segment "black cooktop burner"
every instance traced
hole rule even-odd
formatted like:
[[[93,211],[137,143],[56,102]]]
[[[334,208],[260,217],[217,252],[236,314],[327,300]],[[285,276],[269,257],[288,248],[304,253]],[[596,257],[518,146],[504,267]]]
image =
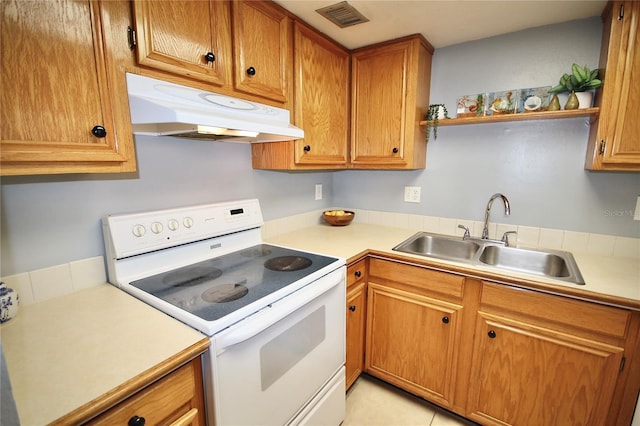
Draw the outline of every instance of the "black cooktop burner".
[[[264,266],[268,269],[276,271],[295,271],[299,270],[304,269],[312,265],[312,261],[306,257],[294,256],[281,256],[279,257],[271,258],[264,263]]]
[[[265,244],[261,244],[241,250],[131,282],[130,285],[140,289],[177,307],[193,314],[207,321],[214,321],[310,275],[316,271],[336,261],[335,258]]]
[[[207,281],[214,280],[222,275],[222,271],[216,268],[201,266],[192,266],[176,270],[168,273],[163,277],[162,282],[167,285],[172,287],[187,286],[195,286]]]
[[[224,303],[233,301],[243,297],[248,293],[247,287],[241,284],[225,284],[216,286],[206,290],[202,294],[202,299],[211,303]]]

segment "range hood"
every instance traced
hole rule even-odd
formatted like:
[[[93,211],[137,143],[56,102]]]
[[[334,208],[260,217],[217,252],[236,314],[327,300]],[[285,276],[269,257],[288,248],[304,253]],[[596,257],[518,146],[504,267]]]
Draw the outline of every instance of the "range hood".
[[[170,136],[213,140],[251,143],[285,141],[304,138],[303,130],[290,124],[290,114],[288,110],[192,88],[134,74],[126,73],[131,120],[134,134],[160,136]]]

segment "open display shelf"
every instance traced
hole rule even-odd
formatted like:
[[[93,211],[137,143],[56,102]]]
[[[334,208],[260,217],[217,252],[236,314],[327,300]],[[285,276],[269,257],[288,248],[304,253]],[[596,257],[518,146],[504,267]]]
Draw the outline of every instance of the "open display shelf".
[[[498,115],[478,117],[461,118],[441,119],[437,122],[439,126],[449,126],[475,124],[520,121],[534,120],[561,119],[581,117],[590,117],[592,122],[598,115],[601,108],[594,107],[592,108],[571,110],[549,111]],[[427,121],[420,121],[420,126],[426,126]]]

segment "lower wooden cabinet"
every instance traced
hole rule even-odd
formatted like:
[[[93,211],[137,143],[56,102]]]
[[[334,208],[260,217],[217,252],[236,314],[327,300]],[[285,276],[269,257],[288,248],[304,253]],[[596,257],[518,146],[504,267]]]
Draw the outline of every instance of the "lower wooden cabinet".
[[[640,312],[481,280],[378,257],[369,258],[367,289],[365,372],[484,425],[629,425],[640,389]]]
[[[347,266],[346,322],[346,390],[350,387],[360,375],[364,368],[365,323],[366,315],[366,292],[367,260],[363,259]]]
[[[118,425],[137,424],[183,426],[191,425],[196,426],[206,426],[204,403],[201,358],[198,357],[107,411],[89,422],[88,425]],[[140,419],[144,417],[144,424]]]
[[[608,424],[608,414],[617,381],[623,366],[624,346],[630,315],[628,311],[572,300],[568,300],[483,282],[481,304],[476,323],[467,417],[485,424],[540,425],[567,425],[571,424],[592,425]]]
[[[371,259],[368,290],[366,360],[365,368],[368,373],[448,408],[452,406],[453,380],[455,373],[461,323],[461,301],[463,277],[448,274],[377,259]]]

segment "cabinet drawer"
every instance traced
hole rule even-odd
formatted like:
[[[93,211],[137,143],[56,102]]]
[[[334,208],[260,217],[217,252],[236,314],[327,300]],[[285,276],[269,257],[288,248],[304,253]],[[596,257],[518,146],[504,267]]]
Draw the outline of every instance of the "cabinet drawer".
[[[398,282],[432,292],[438,293],[442,295],[452,296],[457,299],[461,300],[463,295],[463,287],[464,277],[448,273],[436,271],[417,266],[379,259],[371,258],[369,265],[369,276]]]
[[[200,357],[188,363],[122,402],[88,423],[92,425],[127,425],[130,419],[136,416],[143,417],[147,425],[204,425],[204,412],[201,368]]]
[[[367,259],[365,258],[347,266],[347,288],[365,279],[367,275]]]
[[[530,320],[537,320],[588,332],[589,334],[596,333],[617,338],[626,338],[630,318],[630,312],[625,310],[567,298],[520,289],[516,289],[503,285],[487,283],[483,283],[481,302],[481,312],[493,312],[505,316],[520,318],[524,315]]]

